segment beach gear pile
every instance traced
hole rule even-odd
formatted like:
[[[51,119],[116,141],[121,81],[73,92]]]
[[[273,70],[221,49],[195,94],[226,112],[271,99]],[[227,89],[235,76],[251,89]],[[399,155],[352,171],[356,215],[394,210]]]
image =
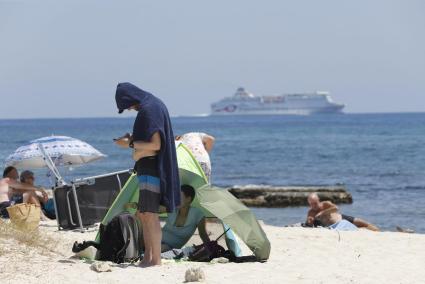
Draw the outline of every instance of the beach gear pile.
[[[182,143],[177,145],[177,157],[179,169],[180,183],[192,186],[195,190],[195,198],[191,206],[201,209],[206,217],[218,218],[224,225],[225,230],[226,242],[230,252],[227,257],[238,261],[239,254],[237,242],[233,235],[234,232],[248,247],[251,250],[256,261],[265,261],[269,258],[271,246],[267,237],[251,210],[225,189],[211,186],[208,184],[207,179],[200,166],[191,153]],[[117,216],[125,212],[134,215],[137,209],[131,204],[137,204],[139,191],[137,176],[133,174],[126,183],[102,221],[100,226],[107,226]],[[219,251],[216,246],[209,248],[208,245],[202,245],[197,249],[209,250],[215,252]],[[99,232],[94,242],[100,244],[103,238]],[[101,252],[97,252],[96,259],[98,260],[103,257]],[[211,259],[211,254],[204,259]],[[219,257],[224,256],[216,254]],[[246,259],[251,261],[251,258]]]

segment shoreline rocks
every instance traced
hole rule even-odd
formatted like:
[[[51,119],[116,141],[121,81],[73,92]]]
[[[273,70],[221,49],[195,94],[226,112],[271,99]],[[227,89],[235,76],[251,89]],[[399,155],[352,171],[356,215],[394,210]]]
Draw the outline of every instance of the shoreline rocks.
[[[298,206],[304,206],[308,205],[307,200],[308,195],[313,192],[316,192],[322,201],[327,200],[331,201],[336,204],[350,204],[353,202],[352,195],[346,189],[344,185],[320,186],[278,186],[256,185],[249,185],[239,186],[237,185],[226,189],[247,206],[252,207],[267,207],[272,208]]]

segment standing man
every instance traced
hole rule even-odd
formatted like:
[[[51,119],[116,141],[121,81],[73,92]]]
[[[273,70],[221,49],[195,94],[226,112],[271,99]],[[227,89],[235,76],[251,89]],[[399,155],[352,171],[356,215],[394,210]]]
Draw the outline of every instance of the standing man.
[[[120,83],[117,87],[115,99],[120,114],[125,110],[134,110],[138,112],[133,128],[133,133],[116,140],[116,144],[122,147],[133,149],[133,158],[136,162],[135,166],[139,182],[139,188],[138,217],[142,223],[145,251],[141,266],[146,267],[161,264],[161,245],[162,233],[158,213],[160,205],[164,206],[169,213],[173,212],[180,203],[180,188],[176,153],[173,132],[167,108],[160,99],[130,83]]]

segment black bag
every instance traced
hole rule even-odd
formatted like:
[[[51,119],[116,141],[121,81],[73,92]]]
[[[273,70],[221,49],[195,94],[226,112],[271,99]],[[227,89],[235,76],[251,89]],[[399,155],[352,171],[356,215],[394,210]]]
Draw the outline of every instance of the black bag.
[[[216,240],[212,241],[206,242],[200,245],[194,245],[194,250],[191,254],[190,252],[189,257],[188,257],[190,261],[203,262],[208,262],[215,258],[221,257],[224,255],[225,249],[221,246],[218,244],[218,240],[226,234],[230,229],[229,227],[228,229],[219,236]]]
[[[208,262],[215,258],[221,257],[224,255],[225,249],[216,242],[218,241],[210,241],[197,246],[195,244],[194,246],[195,250],[190,254],[189,255],[189,259],[190,261],[203,262]]]
[[[75,253],[85,249],[90,246],[94,246],[98,251],[96,255],[96,260],[107,261],[111,261],[117,263],[134,262],[140,259],[140,237],[138,223],[135,216],[128,213],[122,213],[111,220],[106,226],[101,223],[99,230],[100,239],[99,243],[90,241],[79,244],[75,241],[72,251]]]
[[[229,227],[225,232],[218,237],[215,241],[210,241],[200,245],[194,245],[194,252],[190,253],[188,257],[190,261],[203,262],[209,262],[215,258],[223,257],[228,259],[231,262],[239,263],[248,262],[254,262],[258,261],[254,255],[237,257],[232,250],[226,250],[216,242],[227,233],[230,229]],[[179,255],[173,258],[176,259],[183,257]]]

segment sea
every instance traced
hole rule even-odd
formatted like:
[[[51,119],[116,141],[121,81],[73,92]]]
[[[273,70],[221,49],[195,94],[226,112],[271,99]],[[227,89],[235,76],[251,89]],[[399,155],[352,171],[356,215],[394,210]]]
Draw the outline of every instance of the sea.
[[[212,165],[212,184],[223,187],[252,184],[273,185],[327,185],[344,184],[353,197],[353,204],[339,206],[343,213],[364,219],[387,231],[395,231],[396,225],[425,234],[425,113],[393,113],[389,114],[335,114],[307,116],[236,116],[216,117],[208,116],[171,118],[175,135],[190,132],[205,132],[217,138],[211,155]],[[118,148],[112,139],[132,130],[133,117],[121,118],[41,119],[0,120],[0,161],[4,162],[8,155],[30,140],[51,135],[64,135],[84,140],[108,156],[102,160],[74,168],[60,168],[62,175],[68,180],[132,168],[133,164],[129,150]],[[285,208],[251,208],[258,218],[271,225],[284,226],[304,221],[308,208],[302,206]],[[35,170],[37,182],[43,185],[49,184],[47,169]]]

